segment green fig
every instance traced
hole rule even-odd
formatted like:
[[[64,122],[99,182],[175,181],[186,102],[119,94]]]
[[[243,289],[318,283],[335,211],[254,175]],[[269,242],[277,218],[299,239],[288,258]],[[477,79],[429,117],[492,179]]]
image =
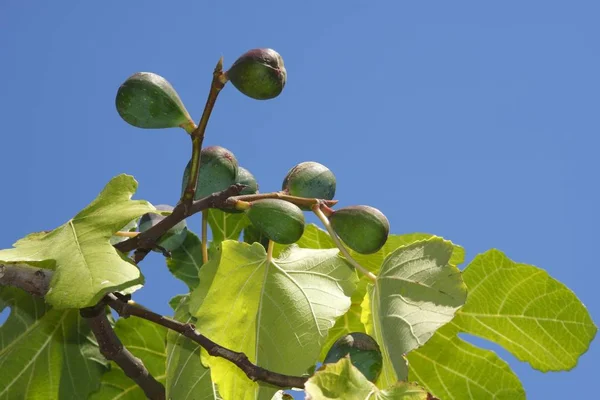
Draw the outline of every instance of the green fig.
[[[157,244],[169,251],[173,251],[180,247],[186,239],[187,233],[187,228],[186,221],[182,220],[164,234]],[[139,231],[144,232],[157,224],[165,218],[165,216],[154,213],[146,213],[139,219]],[[167,205],[158,205],[154,207],[161,211],[172,211],[174,207]],[[160,252],[161,251],[155,248],[154,251]]]
[[[253,174],[249,171],[242,167],[238,167],[237,181],[236,183],[248,186],[240,192],[240,195],[249,195],[258,193],[259,186]]]
[[[246,212],[249,219],[254,226],[260,232],[269,239],[277,243],[284,244],[292,244],[299,240],[304,231],[305,223],[304,215],[298,206],[286,201],[278,199],[263,199],[251,202],[250,207]]]
[[[330,200],[334,198],[336,187],[336,179],[334,175],[328,168],[321,164],[313,161],[309,161],[300,163],[288,171],[282,185],[282,190],[293,196]]]
[[[232,152],[220,146],[211,146],[202,149],[200,160],[201,162],[194,199],[197,200],[219,191],[225,190],[231,185],[237,183],[238,169],[238,161]],[[190,173],[191,165],[191,159],[185,169],[182,181],[182,195],[186,188]]]
[[[254,225],[250,224],[244,228],[243,235],[243,239],[245,243],[251,244],[257,242],[261,244],[267,250],[269,240],[261,231],[257,229]]]
[[[247,187],[243,189],[240,193],[240,195],[249,195],[258,193],[258,185],[255,178],[252,173],[251,173],[246,169],[240,166],[238,169],[237,182],[235,183],[246,185]],[[245,211],[234,209],[223,209],[224,212],[231,213],[242,213]]]
[[[382,359],[382,355],[378,344],[372,337],[364,333],[358,332],[353,332],[342,337],[336,341],[327,354],[323,363],[326,364],[331,363],[335,363],[349,354],[351,363],[371,382],[375,382],[379,376],[381,372],[383,364]]]
[[[260,100],[265,100],[277,97],[282,91],[286,82],[287,73],[281,56],[274,49],[251,49],[238,58],[226,73],[227,77],[238,90],[249,97]]]
[[[181,127],[187,130],[194,126],[194,123],[176,91],[166,79],[154,73],[146,72],[140,72],[131,76],[119,87],[116,98],[116,107],[121,117],[128,123],[137,127],[151,129]]]
[[[335,232],[344,242],[348,247],[357,252],[363,254],[370,254],[378,251],[384,245],[387,240],[389,232],[389,222],[383,213],[377,209],[369,206],[359,205],[361,206],[351,206],[339,209],[335,211],[329,216],[329,220]]]

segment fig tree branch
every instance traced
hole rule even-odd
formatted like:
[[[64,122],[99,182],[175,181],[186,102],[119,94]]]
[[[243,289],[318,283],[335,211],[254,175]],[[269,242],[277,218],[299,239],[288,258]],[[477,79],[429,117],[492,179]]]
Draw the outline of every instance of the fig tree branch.
[[[199,173],[201,161],[201,151],[207,125],[218,96],[227,81],[227,79],[222,71],[223,67],[223,57],[218,62],[213,72],[213,77],[209,93],[202,116],[197,127],[191,132],[192,146],[192,154],[189,178],[180,202],[188,205],[192,202],[195,194],[197,183],[197,178]]]
[[[143,391],[147,398],[155,400],[164,400],[166,397],[164,386],[151,375],[141,360],[136,357],[124,347],[122,343],[114,331],[106,315],[106,303],[102,301],[94,307],[86,308],[80,310],[80,315],[86,320],[98,343],[99,349],[102,355],[106,358],[115,362],[123,370],[125,374],[137,384]]]
[[[18,287],[35,296],[43,296],[48,292],[50,283],[53,273],[51,270],[38,268],[24,264],[0,264],[0,285]]]
[[[239,368],[253,381],[261,381],[282,388],[303,388],[308,377],[291,376],[277,373],[260,367],[250,362],[247,356],[243,353],[234,351],[221,346],[198,332],[193,324],[180,322],[153,312],[134,303],[124,301],[113,294],[106,295],[106,303],[118,313],[122,317],[134,316],[140,318],[153,322],[173,331],[177,332],[199,344],[212,356],[223,358],[233,363]]]

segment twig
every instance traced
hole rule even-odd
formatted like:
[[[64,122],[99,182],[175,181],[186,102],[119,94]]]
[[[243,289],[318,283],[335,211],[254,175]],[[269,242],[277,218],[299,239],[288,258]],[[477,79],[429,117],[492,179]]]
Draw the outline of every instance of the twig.
[[[189,206],[193,200],[195,194],[197,183],[197,179],[201,163],[201,150],[207,125],[219,93],[223,88],[227,80],[223,72],[223,58],[221,58],[217,64],[213,72],[213,77],[209,93],[202,116],[196,129],[191,133],[192,143],[192,153],[189,178],[182,196],[181,202]]]
[[[226,207],[226,200],[232,196],[239,194],[245,187],[245,185],[237,184],[231,186],[223,191],[214,193],[206,197],[193,202],[191,207],[187,207],[181,202],[173,209],[172,213],[146,231],[134,237],[113,245],[117,250],[126,253],[136,249],[146,250],[146,254],[156,246],[156,241],[171,228],[184,219],[196,213],[205,209]]]
[[[43,296],[48,292],[50,281],[53,275],[53,270],[37,268],[24,264],[0,264],[0,285],[11,286],[18,287],[35,296]]]
[[[112,328],[106,314],[106,303],[102,301],[94,307],[81,309],[80,312],[81,316],[86,319],[91,329],[97,340],[100,352],[106,358],[115,362],[123,370],[125,374],[137,384],[144,392],[149,399],[158,400],[164,400],[166,397],[164,386],[151,375],[141,360],[136,357],[125,348]]]
[[[338,200],[324,200],[312,198],[307,198],[288,195],[282,192],[272,192],[270,193],[266,193],[246,195],[235,196],[227,200],[228,205],[234,208],[237,201],[249,202],[262,199],[279,199],[288,201],[299,206],[311,207],[321,203],[331,207],[338,203]]]
[[[277,373],[260,367],[250,362],[247,356],[243,353],[230,350],[217,344],[195,330],[195,325],[188,323],[183,323],[155,313],[134,303],[124,302],[112,293],[105,297],[107,304],[117,312],[122,317],[134,316],[140,318],[150,321],[177,332],[187,337],[200,345],[212,356],[223,358],[233,363],[239,368],[253,381],[260,381],[283,388],[303,388],[308,377],[291,376]]]

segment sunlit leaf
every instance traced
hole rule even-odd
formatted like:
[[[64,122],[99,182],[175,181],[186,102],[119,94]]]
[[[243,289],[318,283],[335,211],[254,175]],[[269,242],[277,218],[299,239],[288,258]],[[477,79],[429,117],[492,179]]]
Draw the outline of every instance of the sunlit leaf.
[[[518,379],[506,364],[493,352],[481,349],[462,340],[457,335],[462,332],[481,337],[500,344],[519,359],[542,371],[568,370],[575,366],[579,357],[586,352],[597,330],[586,308],[566,286],[550,277],[545,271],[530,265],[515,263],[498,250],[491,250],[476,257],[463,272],[463,278],[469,289],[468,301],[452,322],[437,332],[425,346],[409,354],[410,378],[417,380],[434,394],[442,398],[477,399],[525,399],[525,394]]]
[[[199,295],[203,300],[197,311],[190,306],[190,311],[196,315],[203,334],[225,347],[245,353],[251,362],[277,372],[292,375],[299,375],[316,363],[322,345],[337,317],[344,314],[350,306],[350,294],[354,288],[356,274],[339,256],[336,249],[322,250],[291,248],[276,259],[268,260],[264,248],[258,243],[251,245],[230,240],[222,242],[222,254],[216,271],[203,268],[200,275],[201,284],[196,291],[208,291],[203,295]],[[271,399],[277,390],[271,386],[259,384],[248,380],[244,373],[228,361],[217,358],[209,359],[213,379],[224,398],[239,399]],[[212,284],[208,287],[203,286],[205,272],[212,276]]]
[[[99,387],[101,374],[106,370],[107,363],[100,354],[87,324],[79,315],[78,310],[53,310],[41,299],[35,298],[19,289],[7,287],[0,287],[0,311],[10,306],[11,311],[7,319],[0,327],[0,400],[29,399],[59,400],[66,399],[86,399],[88,394]]]
[[[113,234],[134,219],[155,208],[145,201],[130,200],[137,187],[137,182],[130,175],[119,175],[110,181],[96,199],[65,224],[48,233],[38,233],[26,236],[14,244],[14,248],[0,251],[0,262],[33,264],[45,262],[44,267],[56,270],[51,281],[50,289],[45,297],[46,301],[56,308],[81,308],[94,305],[108,292],[119,291],[143,283],[143,277],[135,264],[118,253],[109,241]]]

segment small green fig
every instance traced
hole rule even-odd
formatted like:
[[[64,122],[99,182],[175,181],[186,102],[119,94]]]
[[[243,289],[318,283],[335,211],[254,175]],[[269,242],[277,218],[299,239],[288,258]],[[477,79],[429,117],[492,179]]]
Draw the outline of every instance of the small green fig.
[[[369,254],[377,252],[384,245],[387,240],[389,232],[389,221],[382,212],[375,208],[369,206],[362,205],[358,206],[351,206],[339,209],[335,211],[329,216],[329,220],[335,232],[344,242],[348,247],[357,252],[363,254]]]
[[[180,247],[186,239],[187,233],[187,228],[186,221],[182,220],[164,234],[157,244],[169,251],[173,251]],[[139,219],[139,231],[142,232],[146,231],[157,224],[165,218],[165,216],[154,213],[146,213]],[[161,211],[172,211],[174,207],[167,205],[158,205],[154,207]],[[154,251],[161,252],[157,249],[154,249]]]
[[[313,161],[309,161],[300,163],[288,171],[282,185],[282,190],[293,196],[330,200],[334,198],[336,187],[336,179],[334,175],[328,168],[321,164]]]
[[[331,363],[335,363],[349,354],[351,363],[371,382],[375,382],[379,376],[381,372],[383,364],[381,351],[376,341],[370,336],[364,333],[358,332],[353,332],[342,337],[336,341],[327,354],[323,363],[326,364]]]
[[[278,199],[260,199],[262,200],[253,201],[246,213],[253,226],[269,239],[277,243],[284,244],[292,244],[299,240],[304,231],[305,223],[304,215],[298,206],[286,201]]]
[[[236,183],[248,186],[240,192],[240,195],[249,195],[258,193],[259,187],[257,182],[253,174],[245,168],[239,166],[237,177],[237,181]]]
[[[240,195],[249,195],[258,193],[258,185],[255,178],[253,174],[243,167],[238,168],[237,182],[236,183],[248,186],[240,192]],[[245,211],[234,209],[223,209],[224,212],[231,213],[242,213]]]
[[[137,127],[149,129],[180,127],[189,127],[195,125],[176,91],[166,79],[154,73],[146,72],[140,72],[131,76],[119,87],[116,98],[116,107],[121,117],[128,123]]]
[[[243,239],[245,243],[251,244],[257,242],[261,244],[267,250],[269,240],[262,232],[257,229],[254,225],[250,224],[244,228],[243,235]]]
[[[226,73],[227,77],[238,90],[249,97],[260,100],[265,100],[277,97],[282,91],[286,82],[287,73],[282,58],[274,49],[263,48],[250,50],[238,58]]]
[[[227,189],[231,185],[236,183],[238,174],[238,161],[232,152],[220,146],[211,146],[202,149],[200,160],[201,162],[194,199],[197,200],[219,191]],[[186,166],[182,181],[182,195],[186,188],[190,173],[191,165],[191,159]]]

